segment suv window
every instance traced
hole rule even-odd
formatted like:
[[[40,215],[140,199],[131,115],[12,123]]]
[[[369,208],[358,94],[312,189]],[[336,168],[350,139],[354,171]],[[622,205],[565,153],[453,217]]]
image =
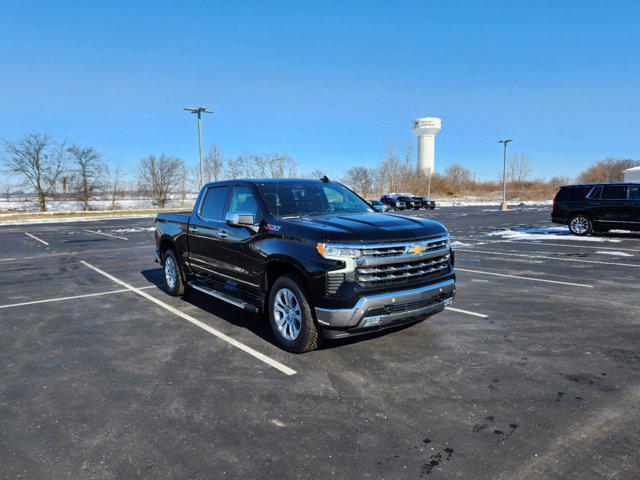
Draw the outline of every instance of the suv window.
[[[627,199],[627,186],[621,185],[605,185],[602,190],[601,199],[606,200],[620,200]]]
[[[557,200],[566,201],[574,201],[583,200],[591,189],[591,187],[563,187],[558,193],[556,197]]]
[[[629,186],[628,189],[628,198],[632,200],[640,200],[640,186]]]
[[[254,217],[254,219],[257,218],[258,208],[253,193],[250,188],[243,186],[239,186],[235,188],[229,207],[229,212],[234,212],[251,213]]]
[[[211,187],[207,189],[206,193],[199,212],[200,217],[209,220],[222,220],[222,215],[225,207],[229,189],[226,185],[219,187]]]

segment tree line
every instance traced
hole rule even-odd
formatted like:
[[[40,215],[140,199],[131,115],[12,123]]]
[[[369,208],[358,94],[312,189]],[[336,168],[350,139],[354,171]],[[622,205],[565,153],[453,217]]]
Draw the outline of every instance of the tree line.
[[[56,141],[45,133],[33,132],[17,140],[2,140],[3,150],[0,164],[2,172],[11,176],[11,180],[2,185],[3,196],[9,200],[17,187],[25,189],[37,198],[39,212],[46,212],[48,200],[76,200],[81,202],[83,210],[90,210],[90,202],[96,198],[108,198],[112,209],[116,208],[117,200],[134,195],[150,199],[160,208],[164,208],[171,199],[180,198],[184,201],[188,193],[197,192],[202,182],[199,165],[189,166],[180,157],[166,154],[150,155],[139,160],[134,171],[127,171],[121,162],[107,162],[96,148],[63,141]],[[203,158],[203,169],[204,181],[216,181],[225,178],[249,177],[254,178],[280,178],[297,176],[297,162],[288,154],[242,154],[226,160],[218,146],[213,144]]]
[[[56,141],[46,134],[33,132],[18,140],[3,140],[2,169],[37,197],[39,211],[47,211],[47,200],[78,200],[84,210],[89,210],[91,201],[96,198],[109,199],[111,209],[116,209],[117,200],[136,195],[151,200],[162,209],[173,199],[180,199],[184,202],[188,193],[197,192],[203,182],[240,178],[285,178],[298,176],[298,164],[292,156],[283,153],[265,154],[247,153],[226,159],[218,145],[211,145],[203,159],[202,180],[199,165],[188,166],[180,157],[166,154],[150,155],[139,160],[134,171],[127,171],[121,162],[106,162],[103,157],[94,147]],[[373,167],[355,166],[348,168],[340,180],[365,198],[378,197],[383,194],[406,192],[438,198],[473,196],[485,198],[498,195],[501,190],[502,179],[478,181],[473,172],[459,162],[447,166],[444,173],[425,174],[416,168],[416,154],[413,140],[399,145],[387,142],[382,160]],[[574,179],[558,176],[546,180],[534,179],[532,163],[526,154],[514,153],[508,158],[506,174],[510,196],[525,199],[551,199],[561,185],[578,182],[622,181],[624,169],[639,165],[637,160],[608,158],[597,161]],[[10,199],[15,184],[8,182],[1,187],[5,198]],[[315,169],[304,177],[319,178],[326,173],[321,169]]]

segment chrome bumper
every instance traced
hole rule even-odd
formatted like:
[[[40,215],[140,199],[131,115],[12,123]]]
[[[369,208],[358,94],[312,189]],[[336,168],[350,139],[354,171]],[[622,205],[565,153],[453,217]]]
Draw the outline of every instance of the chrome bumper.
[[[451,279],[442,282],[414,289],[374,295],[360,298],[354,307],[349,309],[333,309],[315,308],[316,317],[320,325],[332,328],[361,329],[359,328],[381,327],[406,318],[416,317],[440,310],[450,303],[455,295],[455,280]]]

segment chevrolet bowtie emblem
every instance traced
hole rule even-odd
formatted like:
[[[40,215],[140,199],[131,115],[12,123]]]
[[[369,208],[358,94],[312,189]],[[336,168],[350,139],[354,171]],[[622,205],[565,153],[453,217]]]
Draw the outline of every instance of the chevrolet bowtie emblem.
[[[423,252],[427,249],[427,247],[423,245],[416,244],[411,247],[407,249],[407,253],[411,254],[418,255]]]

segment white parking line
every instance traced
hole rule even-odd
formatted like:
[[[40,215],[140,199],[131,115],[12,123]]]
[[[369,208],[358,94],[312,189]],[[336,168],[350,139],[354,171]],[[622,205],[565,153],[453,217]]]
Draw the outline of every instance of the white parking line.
[[[47,246],[49,246],[49,243],[27,232],[23,232],[26,233],[24,234],[38,241]]]
[[[445,309],[455,312],[473,316],[485,319],[488,318],[488,315],[470,311],[456,308],[452,307],[445,307]]]
[[[542,246],[554,246],[576,248],[584,248],[600,250],[628,251],[640,252],[640,249],[624,247],[623,246],[617,247],[595,246],[590,245],[574,244],[570,244],[548,243],[543,240],[537,242],[519,241],[511,240],[500,240],[496,241],[488,242],[489,243],[505,243],[522,244]]]
[[[128,240],[128,238],[111,234],[106,233],[102,232],[85,229],[85,231],[91,233],[115,238],[124,240]]]
[[[558,256],[552,256],[536,255],[517,253],[512,253],[501,251],[503,252],[496,252],[463,248],[459,248],[458,251],[461,251],[473,253],[480,253],[501,256],[508,256],[538,259],[547,259],[559,261],[564,261],[580,263],[596,264],[631,267],[640,268],[640,263],[636,264],[632,264],[616,262],[609,262],[589,260],[569,258],[566,258]],[[548,252],[540,252],[544,254]]]
[[[210,333],[233,346],[253,356],[263,362],[287,375],[293,375],[298,372],[273,359],[236,340],[187,314],[137,288],[136,288],[106,272],[96,267],[85,261],[80,261],[82,264],[118,284],[167,310]]]
[[[24,306],[70,300],[93,297],[101,296],[120,293],[127,292],[131,291],[127,289],[117,289],[119,290],[114,290],[89,294],[84,294],[72,296],[52,298],[26,302],[2,305],[0,305],[0,309],[10,308]],[[150,286],[141,287],[138,289],[142,290],[145,289],[156,288],[153,284]]]
[[[506,274],[503,274],[495,272],[468,269],[456,267],[456,271],[466,272],[473,273],[496,276],[510,278],[533,281],[556,284],[581,287],[588,288],[593,288],[593,285],[575,283],[559,281],[530,277]]]

